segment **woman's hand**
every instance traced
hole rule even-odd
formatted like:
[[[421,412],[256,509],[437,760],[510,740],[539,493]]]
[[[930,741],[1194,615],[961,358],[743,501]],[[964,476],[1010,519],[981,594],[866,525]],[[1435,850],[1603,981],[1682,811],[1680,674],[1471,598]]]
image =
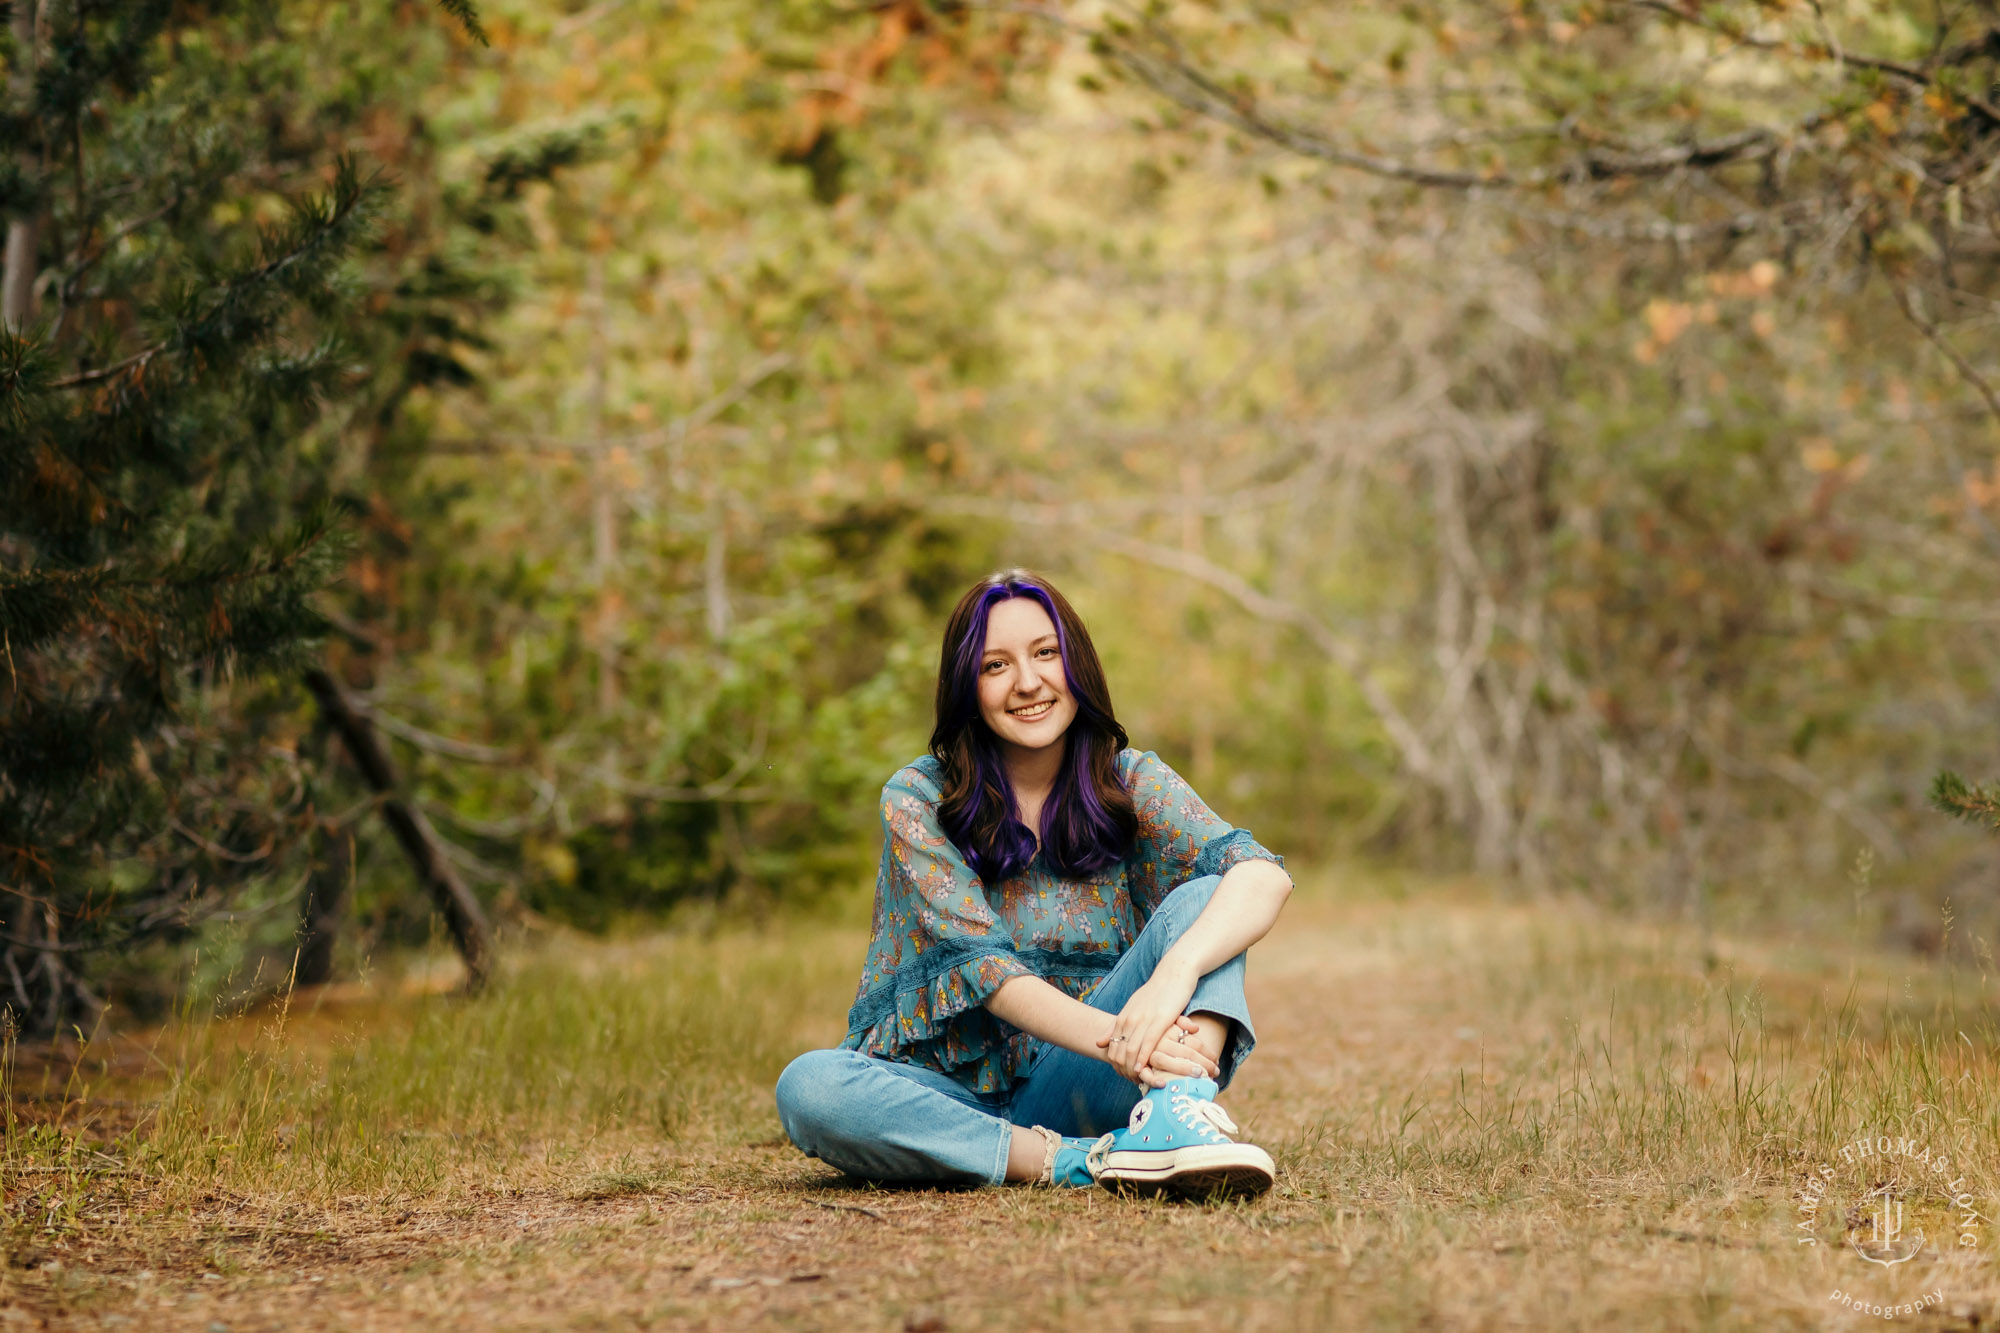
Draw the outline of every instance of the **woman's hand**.
[[[1157,1046],[1147,1066],[1140,1071],[1139,1083],[1148,1088],[1160,1087],[1176,1078],[1191,1077],[1218,1078],[1220,1072],[1219,1065],[1200,1043],[1201,1031],[1193,1020],[1184,1015],[1179,1017]]]
[[[1193,993],[1197,978],[1172,965],[1171,954],[1133,994],[1113,1020],[1110,1030],[1096,1041],[1106,1060],[1129,1080],[1149,1087],[1141,1073],[1151,1064],[1157,1047],[1170,1028],[1176,1028]]]

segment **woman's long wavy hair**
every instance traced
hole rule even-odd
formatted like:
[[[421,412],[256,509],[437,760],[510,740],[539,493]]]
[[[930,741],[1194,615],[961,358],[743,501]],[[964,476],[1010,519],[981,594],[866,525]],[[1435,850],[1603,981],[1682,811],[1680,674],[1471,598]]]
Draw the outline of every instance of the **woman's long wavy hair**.
[[[1034,599],[1055,623],[1067,691],[1076,704],[1060,771],[1040,816],[1042,855],[1060,873],[1074,878],[1094,874],[1129,855],[1138,829],[1133,800],[1117,772],[1117,758],[1128,737],[1114,715],[1101,663],[1082,620],[1053,584],[1030,571],[1017,568],[994,573],[969,590],[953,610],[943,640],[930,751],[944,769],[940,824],[971,867],[990,886],[1023,872],[1035,855],[1036,839],[1022,822],[996,738],[982,717],[979,704],[979,677],[991,608],[1016,596]]]

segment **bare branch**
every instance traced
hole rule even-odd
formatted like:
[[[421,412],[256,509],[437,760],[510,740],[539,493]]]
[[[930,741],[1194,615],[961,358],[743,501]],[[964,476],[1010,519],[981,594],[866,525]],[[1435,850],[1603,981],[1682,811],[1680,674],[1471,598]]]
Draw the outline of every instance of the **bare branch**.
[[[1143,43],[1107,31],[1066,25],[1088,36],[1094,48],[1130,75],[1184,109],[1297,154],[1378,177],[1416,185],[1469,191],[1533,189],[1566,182],[1657,178],[1689,169],[1760,160],[1776,152],[1791,138],[1816,126],[1821,117],[1813,116],[1786,134],[1755,126],[1713,139],[1624,151],[1588,149],[1565,163],[1523,170],[1467,171],[1363,152],[1336,142],[1319,132],[1282,121],[1261,111],[1250,98],[1230,91],[1182,58],[1162,29],[1150,26],[1143,30],[1151,40]],[[1046,19],[1042,10],[1023,8]]]
[[[206,838],[185,826],[176,819],[170,818],[168,822],[171,829],[209,854],[228,862],[249,864],[267,860],[273,848],[275,837],[267,835],[264,846],[256,852],[245,854],[233,852]]]
[[[426,752],[483,764],[512,765],[523,762],[522,757],[513,752],[443,736],[403,721],[357,696],[350,696],[354,709],[392,735]]]
[[[1718,23],[1690,4],[1686,9],[1667,0],[1629,0],[1635,8],[1665,15],[1676,21],[1720,36],[1737,45],[1801,59],[1827,60],[1844,68],[1864,69],[1888,75],[1918,88],[1931,89],[1936,81],[1925,68],[1886,58],[1859,54],[1842,49],[1828,31],[1829,43],[1824,53],[1775,38],[1758,37],[1733,27]],[[2000,126],[2000,110],[1982,97],[1955,89],[1954,94],[1979,113],[1989,125]],[[1976,53],[1986,47],[1983,41],[1966,48]]]
[[[1891,290],[1903,314],[1953,365],[1959,372],[1980,394],[1996,421],[2000,424],[2000,394],[1942,335],[1936,325],[1919,313],[1904,287],[1891,282]]]

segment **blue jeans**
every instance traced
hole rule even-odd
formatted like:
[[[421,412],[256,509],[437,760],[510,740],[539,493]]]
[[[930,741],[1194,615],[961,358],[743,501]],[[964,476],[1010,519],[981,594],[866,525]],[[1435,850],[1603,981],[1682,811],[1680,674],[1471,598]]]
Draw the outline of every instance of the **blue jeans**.
[[[1064,1135],[1098,1135],[1123,1125],[1142,1092],[1107,1063],[1039,1041],[1033,1043],[1029,1071],[1004,1093],[973,1093],[942,1072],[843,1050],[810,1051],[791,1062],[777,1082],[776,1097],[782,1125],[796,1147],[850,1175],[870,1180],[976,1184],[1003,1183],[1013,1126],[1041,1125]],[[1214,875],[1182,884],[1168,895],[1128,949],[1085,1001],[1095,1009],[1115,1014],[1150,976],[1168,949],[1196,920],[1220,881]],[[1240,954],[1201,978],[1185,1011],[1224,1017],[1231,1025],[1218,1082],[1225,1087],[1256,1043],[1244,995],[1245,955]]]

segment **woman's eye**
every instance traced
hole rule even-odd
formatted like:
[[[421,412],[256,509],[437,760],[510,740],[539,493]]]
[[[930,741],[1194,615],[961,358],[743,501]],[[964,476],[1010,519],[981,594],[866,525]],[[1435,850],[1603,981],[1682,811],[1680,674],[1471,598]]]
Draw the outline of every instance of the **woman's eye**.
[[[1047,647],[1039,651],[1039,655],[1048,656],[1057,654],[1057,649],[1051,647]]]

